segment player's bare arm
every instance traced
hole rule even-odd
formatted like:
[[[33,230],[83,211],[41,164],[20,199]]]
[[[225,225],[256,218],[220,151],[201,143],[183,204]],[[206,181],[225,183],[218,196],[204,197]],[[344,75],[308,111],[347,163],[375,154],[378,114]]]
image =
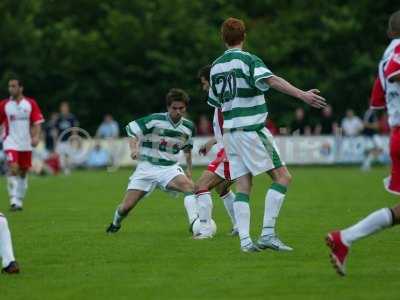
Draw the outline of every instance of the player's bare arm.
[[[40,140],[41,128],[41,124],[33,124],[31,127],[31,144],[34,148],[35,147],[39,144]]]
[[[136,160],[138,158],[139,148],[138,142],[139,142],[137,138],[133,137],[132,136],[129,140],[129,146],[131,154],[130,155],[133,160]]]
[[[274,75],[265,79],[265,80],[270,87],[278,91],[294,97],[299,99],[311,106],[317,108],[322,108],[326,106],[326,101],[323,97],[319,95],[320,91],[316,89],[312,89],[308,91],[304,91],[297,88],[284,79],[278,76]]]
[[[185,150],[184,153],[187,167],[185,172],[188,178],[191,179],[192,179],[192,154],[191,150]]]
[[[212,138],[200,147],[199,152],[199,154],[204,155],[206,155],[211,149],[216,143],[217,145],[217,141],[215,137]]]

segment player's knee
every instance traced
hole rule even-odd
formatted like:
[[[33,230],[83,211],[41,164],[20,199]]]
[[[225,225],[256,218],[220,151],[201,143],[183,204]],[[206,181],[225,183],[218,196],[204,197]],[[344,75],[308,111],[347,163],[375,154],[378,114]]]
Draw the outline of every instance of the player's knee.
[[[393,224],[396,225],[400,224],[400,204],[396,206],[391,209],[393,216]]]
[[[286,172],[282,174],[277,178],[276,182],[283,185],[287,186],[291,183],[292,179],[292,177],[290,173],[288,172]]]

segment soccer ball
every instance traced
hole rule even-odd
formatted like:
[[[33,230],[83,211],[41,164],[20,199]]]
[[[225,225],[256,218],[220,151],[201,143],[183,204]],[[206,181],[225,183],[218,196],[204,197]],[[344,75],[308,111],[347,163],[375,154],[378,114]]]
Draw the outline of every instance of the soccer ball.
[[[200,232],[200,226],[201,228],[200,220],[198,217],[194,222],[192,226],[193,236],[195,236],[199,234]],[[217,230],[217,226],[214,220],[212,218],[211,220],[211,224],[210,224],[212,231],[212,235],[216,235],[215,234]]]

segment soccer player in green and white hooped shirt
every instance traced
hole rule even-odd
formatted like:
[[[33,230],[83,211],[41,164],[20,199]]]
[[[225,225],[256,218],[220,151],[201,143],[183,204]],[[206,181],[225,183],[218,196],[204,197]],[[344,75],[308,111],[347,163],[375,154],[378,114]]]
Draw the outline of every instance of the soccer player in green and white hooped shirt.
[[[316,108],[323,108],[326,104],[324,98],[318,95],[318,90],[303,91],[295,87],[282,78],[273,74],[258,57],[242,50],[245,37],[245,27],[242,20],[230,18],[223,23],[221,32],[223,40],[228,49],[213,63],[211,71],[208,103],[214,107],[221,107],[223,114],[224,122],[223,126],[224,132],[223,140],[225,149],[230,165],[231,180],[236,180],[237,189],[234,205],[234,212],[239,232],[241,250],[245,252],[253,252],[268,248],[280,251],[289,251],[293,249],[281,243],[275,232],[275,224],[289,184],[291,180],[291,176],[281,158],[272,136],[265,126],[267,111],[265,100],[263,93],[271,87],[281,92],[297,98]],[[250,219],[249,196],[251,191],[252,177],[267,171],[273,181],[265,196],[265,208],[262,232],[257,244],[254,245],[249,233]],[[209,195],[205,194],[198,197],[199,217],[202,225],[199,238],[206,238],[210,236],[209,218],[211,208]]]
[[[127,133],[130,138],[129,143],[132,159],[138,159],[138,164],[135,171],[130,178],[125,196],[122,202],[118,207],[115,212],[113,221],[107,229],[107,233],[115,233],[121,228],[121,222],[143,197],[157,187],[167,190],[177,191],[185,193],[184,203],[188,216],[190,225],[197,216],[197,212],[196,199],[193,193],[194,185],[191,179],[192,167],[191,151],[193,146],[194,124],[183,116],[189,103],[189,97],[185,91],[178,89],[171,89],[166,96],[167,108],[168,112],[152,114],[129,123],[126,127]],[[186,175],[178,163],[178,157],[181,150],[184,152],[187,165]]]

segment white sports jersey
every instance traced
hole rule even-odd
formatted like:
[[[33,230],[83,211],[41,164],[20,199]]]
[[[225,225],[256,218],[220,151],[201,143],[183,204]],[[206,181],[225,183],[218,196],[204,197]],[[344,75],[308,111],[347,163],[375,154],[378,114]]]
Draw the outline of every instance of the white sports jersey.
[[[132,137],[136,137],[140,140],[139,157],[139,161],[147,161],[155,165],[168,166],[177,164],[180,151],[193,148],[194,123],[183,117],[178,123],[174,123],[170,118],[168,113],[156,113],[136,120],[129,123],[126,127],[127,134]]]
[[[214,135],[217,141],[217,144],[214,146],[217,147],[218,151],[224,147],[223,144],[223,119],[222,111],[220,109],[216,108],[215,108],[214,112],[213,123],[213,127]]]
[[[223,125],[224,130],[233,131],[237,130],[252,131],[256,131],[264,128],[267,115],[267,109],[264,94],[269,88],[265,80],[267,78],[273,76],[272,72],[268,69],[260,58],[240,49],[233,48],[228,50],[213,63],[210,75],[210,87],[209,91],[208,104],[217,108],[222,108],[224,122]]]
[[[34,99],[24,97],[22,100],[18,101],[10,99],[5,99],[0,102],[0,123],[3,128],[3,135],[2,137],[4,150],[28,151],[32,151],[30,129],[32,124],[38,124],[44,122],[44,119],[39,107]]]
[[[386,107],[388,112],[388,122],[391,128],[392,127],[400,126],[400,82],[390,82],[389,80],[394,76],[400,74],[400,39],[393,39],[385,51],[379,65],[379,72],[372,91],[371,100],[371,108],[382,108]]]

